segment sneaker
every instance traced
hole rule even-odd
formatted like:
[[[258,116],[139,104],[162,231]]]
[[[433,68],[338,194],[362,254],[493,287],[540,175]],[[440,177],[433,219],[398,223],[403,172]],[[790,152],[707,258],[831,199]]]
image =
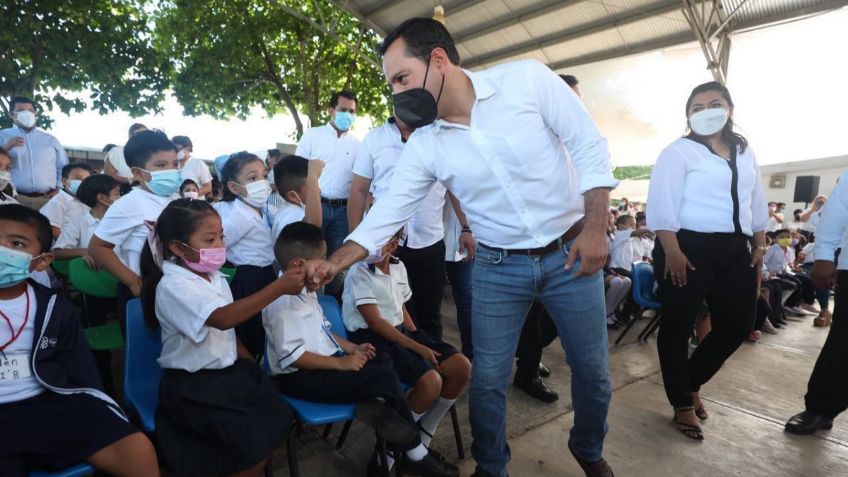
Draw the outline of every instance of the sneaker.
[[[761,331],[769,334],[776,334],[778,333],[776,329],[772,324],[769,319],[766,319],[763,324],[761,328]]]
[[[428,477],[459,477],[460,473],[458,467],[445,461],[439,460],[433,453],[429,452],[421,461],[413,461],[408,458],[404,458],[403,465],[403,472],[407,475],[418,475]]]
[[[784,309],[787,313],[798,316],[805,316],[806,312],[798,307],[794,307],[784,307]]]

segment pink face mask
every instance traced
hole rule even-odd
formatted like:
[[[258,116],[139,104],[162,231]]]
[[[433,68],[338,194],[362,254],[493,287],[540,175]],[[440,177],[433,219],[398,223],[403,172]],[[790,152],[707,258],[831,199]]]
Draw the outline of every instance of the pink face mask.
[[[226,247],[195,249],[185,244],[185,246],[199,253],[199,258],[198,262],[191,262],[187,260],[182,260],[189,269],[198,273],[212,273],[218,271],[226,261]]]

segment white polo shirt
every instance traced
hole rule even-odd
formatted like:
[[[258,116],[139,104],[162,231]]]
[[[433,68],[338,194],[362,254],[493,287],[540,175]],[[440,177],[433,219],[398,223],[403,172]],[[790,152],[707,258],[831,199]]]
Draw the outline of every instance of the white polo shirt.
[[[309,159],[318,159],[325,162],[325,166],[319,179],[319,185],[322,197],[329,199],[348,199],[352,178],[353,165],[356,158],[359,141],[348,133],[338,136],[335,128],[329,123],[322,126],[310,128],[305,131],[296,149],[296,155]]]
[[[218,212],[222,221],[224,232],[224,239],[227,250],[227,259],[236,266],[249,265],[264,267],[272,264],[274,259],[273,246],[270,232],[271,228],[270,219],[265,211],[259,211],[237,198],[231,201],[217,202],[213,206]]]
[[[764,264],[768,272],[775,273],[786,273],[791,274],[793,273],[791,268],[795,260],[795,251],[791,246],[784,250],[778,245],[774,243],[767,251],[764,257]]]
[[[110,206],[94,233],[97,237],[115,246],[114,251],[122,263],[136,274],[140,274],[140,256],[147,238],[149,231],[145,221],[155,222],[168,203],[175,199],[177,195],[166,197],[160,196],[137,187]]]
[[[199,159],[189,158],[180,170],[183,181],[189,179],[193,181],[200,187],[204,186],[212,181],[212,176],[206,163]]]
[[[610,246],[610,268],[614,269],[616,268],[630,270],[633,261],[641,261],[642,257],[642,247],[640,238],[631,236],[633,231],[629,230],[616,230],[614,237]]]
[[[237,357],[236,333],[234,329],[219,330],[205,324],[209,317],[216,309],[231,304],[233,300],[229,286],[224,275],[219,272],[210,274],[211,282],[183,267],[174,263],[166,261],[163,265],[163,276],[157,287],[155,305],[156,315],[161,327],[162,349],[158,362],[161,367],[171,369],[181,369],[192,373],[202,369],[222,369],[233,365]]]
[[[306,352],[324,356],[330,356],[343,351],[332,335],[331,324],[325,319],[316,294],[304,288],[299,295],[282,295],[262,311],[262,317],[267,339],[267,353],[272,375],[293,373],[298,370],[290,365],[296,361]]]
[[[64,190],[61,190],[56,194],[38,211],[43,215],[48,218],[52,226],[60,228],[69,220],[73,220],[88,212],[90,208],[78,200],[73,196]]]
[[[346,329],[351,332],[361,329],[367,329],[368,325],[356,307],[361,305],[372,304],[377,305],[381,317],[393,326],[397,326],[403,323],[403,306],[412,296],[406,269],[402,262],[393,258],[387,275],[375,266],[370,266],[364,262],[360,262],[350,268],[345,278],[343,297],[343,318]]]
[[[126,162],[123,151],[124,151],[124,146],[116,146],[108,151],[105,161],[111,164],[116,170],[117,175],[126,179],[131,182],[133,179],[132,171]]]
[[[300,206],[283,201],[283,205],[278,209],[273,221],[273,224],[271,232],[272,244],[275,243],[281,232],[287,225],[304,220],[305,216],[305,210]]]
[[[62,227],[60,235],[54,245],[54,249],[84,249],[88,248],[91,238],[100,223],[100,219],[95,218],[91,213],[85,213],[83,216],[73,220],[66,221]]]
[[[359,147],[353,173],[363,178],[372,179],[371,192],[376,202],[386,196],[404,147],[400,130],[391,118],[385,124],[370,131]],[[441,183],[435,182],[416,212],[407,224],[407,239],[405,245],[414,249],[422,249],[432,245],[444,238],[443,209],[447,190]]]
[[[10,327],[4,320],[0,322],[0,344],[6,344],[12,337],[12,328],[16,334],[22,328],[21,335],[4,350],[5,358],[0,354],[0,404],[15,402],[30,398],[41,393],[45,390],[38,382],[31,368],[32,345],[34,340],[35,326],[35,318],[37,306],[34,290],[28,285],[25,292],[18,297],[10,300],[0,300],[0,309],[10,320]],[[27,295],[29,299],[29,312],[26,316],[26,308]]]

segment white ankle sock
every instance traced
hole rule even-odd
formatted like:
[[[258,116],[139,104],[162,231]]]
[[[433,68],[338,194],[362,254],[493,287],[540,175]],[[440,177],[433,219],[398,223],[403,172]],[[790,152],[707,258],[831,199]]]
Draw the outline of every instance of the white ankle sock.
[[[429,446],[431,440],[440,422],[453,405],[455,403],[455,399],[440,398],[424,416],[419,423],[422,429],[420,435],[422,442],[425,446]]]
[[[414,422],[418,423],[426,413],[419,414],[413,411],[411,411],[412,417],[413,415]]]
[[[423,459],[428,454],[428,450],[423,443],[418,446],[406,452],[406,455],[413,461],[419,461]]]

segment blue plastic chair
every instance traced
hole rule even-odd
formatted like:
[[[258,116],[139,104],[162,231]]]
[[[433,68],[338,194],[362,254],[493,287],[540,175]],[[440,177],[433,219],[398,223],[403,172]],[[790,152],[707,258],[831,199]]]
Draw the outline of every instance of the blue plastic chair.
[[[163,372],[157,361],[162,349],[160,329],[151,329],[145,324],[140,299],[133,299],[128,302],[126,313],[127,319],[124,364],[124,395],[126,403],[132,412],[138,416],[142,429],[148,433],[153,433],[155,429],[155,412],[158,405],[159,391],[159,385]]]
[[[645,342],[651,334],[658,328],[661,311],[661,305],[654,290],[654,273],[653,266],[647,262],[634,262],[631,269],[632,277],[632,289],[633,299],[642,311],[647,310],[655,310],[657,313],[639,335],[638,339]],[[621,333],[616,340],[614,344],[618,345],[637,320],[634,318]]]
[[[81,463],[61,470],[52,472],[41,470],[32,470],[28,472],[28,477],[80,477],[92,475],[95,470],[89,464]]]

